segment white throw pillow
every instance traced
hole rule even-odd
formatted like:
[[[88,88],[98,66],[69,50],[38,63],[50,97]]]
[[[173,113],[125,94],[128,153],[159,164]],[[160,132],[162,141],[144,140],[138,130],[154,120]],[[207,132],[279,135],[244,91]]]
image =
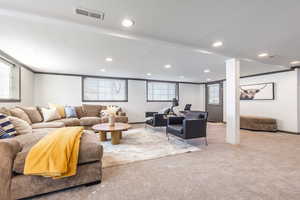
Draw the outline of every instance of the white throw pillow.
[[[32,128],[29,123],[24,120],[20,119],[16,117],[8,116],[8,117],[10,121],[13,125],[16,130],[17,134],[18,135],[22,135],[32,133]]]
[[[41,108],[42,114],[43,114],[44,122],[47,122],[55,120],[61,119],[61,117],[58,112],[56,108],[52,108],[48,109],[44,108]]]

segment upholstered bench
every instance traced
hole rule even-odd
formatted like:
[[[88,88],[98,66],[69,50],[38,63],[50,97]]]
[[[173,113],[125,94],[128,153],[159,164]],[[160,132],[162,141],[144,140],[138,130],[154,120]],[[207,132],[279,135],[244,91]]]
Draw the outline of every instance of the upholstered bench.
[[[246,116],[241,116],[240,119],[240,127],[241,129],[245,129],[259,131],[267,131],[276,132],[277,130],[277,124],[276,119],[268,118],[264,117]]]

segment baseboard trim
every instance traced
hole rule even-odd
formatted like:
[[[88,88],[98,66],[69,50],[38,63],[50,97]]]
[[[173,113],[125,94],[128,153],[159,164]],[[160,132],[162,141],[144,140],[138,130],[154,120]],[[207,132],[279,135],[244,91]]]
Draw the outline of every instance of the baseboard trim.
[[[294,132],[282,130],[278,130],[278,132],[283,132],[284,133],[296,135],[300,135],[300,132]]]
[[[144,124],[146,122],[129,122],[129,124]]]

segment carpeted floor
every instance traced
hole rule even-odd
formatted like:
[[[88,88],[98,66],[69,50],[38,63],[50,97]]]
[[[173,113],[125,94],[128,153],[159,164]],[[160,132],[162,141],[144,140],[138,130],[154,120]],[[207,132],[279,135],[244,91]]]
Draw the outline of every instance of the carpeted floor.
[[[158,129],[146,128],[135,125],[134,128],[130,129],[124,133],[123,131],[123,136],[119,145],[112,145],[110,140],[103,142],[102,143],[104,149],[103,160],[103,168],[125,164],[126,164],[138,161],[153,159],[168,156],[189,152],[195,151],[199,151],[201,149],[199,147],[191,145],[180,139],[172,135],[169,135],[169,141],[167,137],[164,130],[160,128]],[[108,134],[108,139],[110,139],[110,134]]]
[[[225,133],[225,127],[222,125],[217,125],[209,124],[208,131],[208,147],[201,145],[201,151],[175,155],[156,159],[132,163],[104,169],[103,182],[98,185],[87,187],[81,187],[41,197],[38,199],[61,200],[69,199],[76,200],[86,199],[89,200],[142,200],[147,199],[154,200],[193,200],[197,199],[218,200],[300,200],[300,136],[281,133],[267,133],[259,132],[241,131],[241,144],[236,146],[224,143]],[[198,146],[200,142],[196,139],[188,143]]]

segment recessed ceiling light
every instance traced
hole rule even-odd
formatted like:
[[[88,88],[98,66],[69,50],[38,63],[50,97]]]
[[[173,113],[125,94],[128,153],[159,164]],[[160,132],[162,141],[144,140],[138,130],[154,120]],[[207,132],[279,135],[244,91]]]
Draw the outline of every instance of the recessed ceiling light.
[[[149,76],[153,75],[151,73],[147,73],[148,77]]]
[[[295,65],[300,64],[300,61],[294,61],[290,62],[291,65]]]
[[[253,62],[253,60],[252,59],[244,58],[243,59],[243,60],[249,62]]]
[[[112,62],[113,59],[111,57],[107,57],[105,60],[108,62]]]
[[[128,28],[134,25],[134,21],[130,19],[126,18],[124,20],[123,18],[122,25],[123,26],[125,27]]]
[[[213,43],[212,46],[214,47],[218,47],[223,46],[223,42],[221,41],[217,41]]]
[[[211,81],[211,79],[209,78],[205,79],[208,81]]]
[[[204,54],[212,54],[212,52],[204,50],[198,50],[196,51]]]
[[[206,69],[205,68],[204,73],[209,73],[210,71],[210,69]]]
[[[170,64],[166,64],[164,67],[168,69],[172,67]]]
[[[99,70],[102,72],[106,72],[106,70],[104,69]]]
[[[263,58],[264,57],[268,57],[270,55],[267,53],[262,53],[258,54],[258,57]]]

